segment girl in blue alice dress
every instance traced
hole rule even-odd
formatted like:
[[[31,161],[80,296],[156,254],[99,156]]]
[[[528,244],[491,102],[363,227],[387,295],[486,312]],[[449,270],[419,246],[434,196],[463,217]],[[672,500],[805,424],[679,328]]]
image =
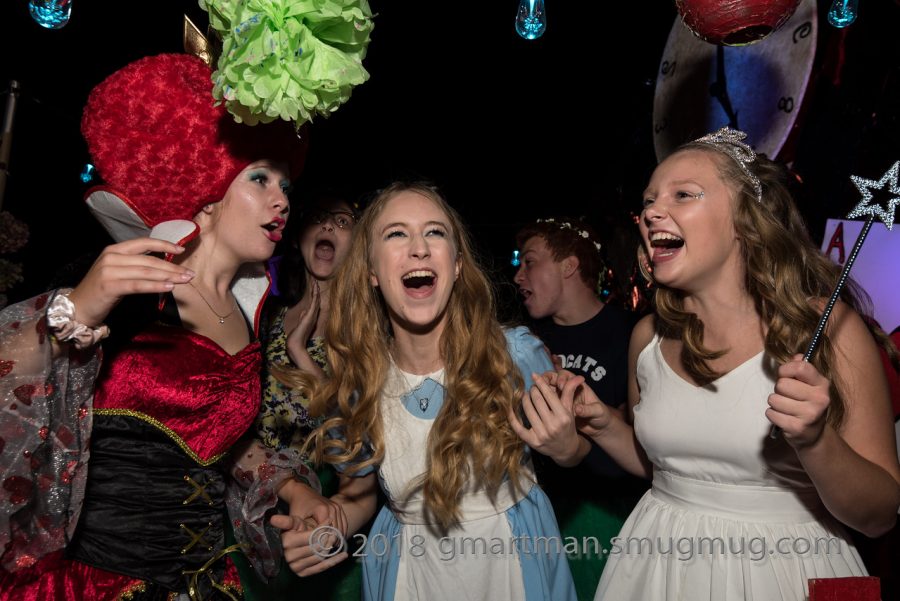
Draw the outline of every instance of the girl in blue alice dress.
[[[546,495],[535,482],[529,452],[509,423],[534,374],[553,369],[542,344],[524,328],[504,331],[494,317],[494,302],[489,282],[476,263],[459,217],[433,188],[419,184],[395,184],[380,193],[357,226],[349,256],[340,269],[332,287],[332,312],[325,336],[331,377],[320,384],[298,376],[298,385],[309,390],[312,412],[328,416],[315,434],[313,455],[336,466],[342,473],[339,493],[332,498],[344,511],[332,524],[312,530],[297,521],[297,528],[282,534],[288,564],[301,576],[322,571],[348,556],[342,541],[322,535],[335,530],[344,536],[357,532],[375,513],[379,486],[387,500],[367,536],[355,535],[363,563],[363,599],[380,600],[432,599],[452,596],[464,599],[574,600],[576,594],[553,512]]]

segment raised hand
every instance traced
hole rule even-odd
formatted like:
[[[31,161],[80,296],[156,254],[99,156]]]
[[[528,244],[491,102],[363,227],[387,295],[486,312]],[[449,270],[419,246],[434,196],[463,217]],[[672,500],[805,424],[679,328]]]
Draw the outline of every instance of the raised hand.
[[[296,326],[288,333],[286,339],[287,353],[292,362],[299,367],[304,368],[309,359],[306,349],[306,344],[315,329],[320,312],[320,293],[318,281],[312,279],[312,285],[310,306],[301,312]]]
[[[181,254],[185,248],[169,242],[145,237],[131,240],[106,247],[76,288],[68,295],[75,307],[77,321],[91,327],[101,324],[109,313],[125,295],[146,293],[161,293],[171,291],[175,285],[187,283],[196,275],[189,269],[147,254],[154,253]]]
[[[775,390],[768,398],[769,407],[766,411],[766,417],[782,430],[785,440],[795,448],[810,446],[820,439],[826,424],[826,414],[830,401],[830,382],[811,363],[804,361],[802,355],[797,354],[788,362],[779,367]]]

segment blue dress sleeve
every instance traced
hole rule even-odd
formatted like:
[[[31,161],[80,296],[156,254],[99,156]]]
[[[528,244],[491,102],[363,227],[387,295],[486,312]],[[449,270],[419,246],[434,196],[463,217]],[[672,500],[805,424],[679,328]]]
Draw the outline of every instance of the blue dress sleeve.
[[[531,377],[532,373],[542,373],[555,370],[543,342],[531,333],[527,327],[520,326],[515,328],[505,329],[504,333],[507,341],[507,347],[513,361],[519,370],[524,380],[525,390],[529,390],[533,384]]]
[[[373,456],[372,448],[368,441],[364,441],[360,452],[348,462],[333,464],[335,471],[342,474],[351,466],[367,460]],[[342,440],[346,441],[344,429],[343,426],[327,429],[326,436],[331,439]],[[352,473],[352,477],[363,477],[375,471],[375,465],[371,465]],[[326,455],[334,454],[334,451],[330,452],[326,450]]]
[[[372,457],[372,451],[370,446],[364,442],[363,447],[360,451],[351,461],[341,463],[333,464],[334,469],[339,473],[344,474],[351,466],[362,462]],[[375,465],[371,465],[349,474],[353,477],[362,477],[372,473],[375,469]],[[334,439],[344,439],[343,432],[339,432],[335,427],[327,431],[327,437]],[[327,450],[325,454],[331,454]]]

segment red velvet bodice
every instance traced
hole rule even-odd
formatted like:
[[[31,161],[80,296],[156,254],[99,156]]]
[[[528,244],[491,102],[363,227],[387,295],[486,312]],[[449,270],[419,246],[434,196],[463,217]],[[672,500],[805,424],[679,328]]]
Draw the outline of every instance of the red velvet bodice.
[[[210,339],[182,328],[156,324],[136,336],[114,356],[97,383],[93,409],[102,411],[117,410],[140,418],[176,437],[204,462],[226,452],[251,425],[259,410],[261,353],[258,342],[252,343],[234,355],[230,355]]]

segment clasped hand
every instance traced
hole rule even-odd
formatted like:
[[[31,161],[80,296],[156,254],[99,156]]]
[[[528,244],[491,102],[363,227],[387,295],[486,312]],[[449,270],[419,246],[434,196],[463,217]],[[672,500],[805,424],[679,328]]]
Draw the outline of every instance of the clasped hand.
[[[290,507],[288,515],[276,515],[271,517],[271,524],[282,531],[281,536],[285,559],[291,570],[301,577],[315,574],[323,571],[347,558],[346,538],[348,534],[348,521],[342,506],[338,503],[324,497],[302,483],[291,481],[279,490],[279,497],[288,502]]]
[[[606,427],[617,411],[600,401],[581,376],[576,376],[565,369],[557,372],[547,372],[542,375],[532,374],[534,386],[523,394],[522,403],[523,414],[530,424],[530,428],[525,426],[513,410],[509,412],[508,419],[515,432],[530,447],[551,458],[560,465],[569,466],[577,464],[588,452],[590,445],[578,433],[591,436]]]

